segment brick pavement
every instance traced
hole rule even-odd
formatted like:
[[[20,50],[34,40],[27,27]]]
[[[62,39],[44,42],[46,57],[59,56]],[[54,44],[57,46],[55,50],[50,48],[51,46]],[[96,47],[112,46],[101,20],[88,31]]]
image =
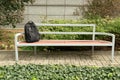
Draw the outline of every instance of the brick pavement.
[[[95,51],[94,55],[91,55],[91,51],[68,51],[52,52],[37,52],[37,55],[33,54],[33,52],[31,51],[19,51],[19,59],[18,64],[31,64],[29,63],[36,64],[67,64],[72,65],[87,66],[120,66],[120,51],[116,51],[115,54],[115,59],[113,63],[112,64],[110,60],[111,56],[111,51]],[[15,60],[15,56],[14,51],[0,51],[0,66],[7,65],[12,65],[16,63]]]

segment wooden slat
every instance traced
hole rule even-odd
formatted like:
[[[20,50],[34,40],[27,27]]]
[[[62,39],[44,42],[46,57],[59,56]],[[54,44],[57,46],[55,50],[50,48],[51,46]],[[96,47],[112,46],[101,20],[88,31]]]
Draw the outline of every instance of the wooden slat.
[[[106,45],[110,45],[113,43],[109,41],[99,40],[39,40],[41,41],[30,43],[29,43],[24,42],[26,41],[20,42],[17,44],[22,46],[23,44],[24,46],[27,45],[25,46],[30,45],[28,46],[32,45],[36,46],[34,45],[41,45],[39,46],[43,45],[41,46],[48,45],[50,46],[55,45],[59,45],[57,46],[62,45],[72,45],[70,46],[75,45],[103,45],[103,47],[106,43]]]

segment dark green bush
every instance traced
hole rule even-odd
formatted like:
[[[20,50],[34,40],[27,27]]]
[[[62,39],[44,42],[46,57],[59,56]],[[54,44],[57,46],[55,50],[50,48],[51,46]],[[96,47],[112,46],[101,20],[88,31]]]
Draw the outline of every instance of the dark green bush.
[[[112,17],[116,17],[120,16],[119,14],[120,10],[120,1],[118,0],[91,0],[93,1],[89,0],[88,1],[88,5],[83,8],[83,13],[85,14],[84,17],[89,18],[96,18],[100,17],[104,18],[108,16]],[[78,9],[81,10],[81,8]],[[75,11],[78,12],[80,11]],[[86,8],[87,6],[87,10]]]
[[[33,3],[34,0],[0,0],[0,25],[4,25],[2,26],[7,25],[12,25],[13,27],[17,27],[15,25],[18,23],[22,22],[23,18],[23,13],[25,6],[25,4],[32,3]]]
[[[0,67],[0,80],[119,80],[120,78],[120,67],[87,67],[68,65],[36,65],[32,64],[26,65],[21,65],[15,64],[17,65],[7,66]]]
[[[7,50],[12,49],[14,48],[14,33],[8,30],[8,31],[4,29],[0,29],[0,50],[3,49],[9,49]]]
[[[112,33],[116,35],[116,47],[119,48],[120,42],[119,43],[120,38],[120,34],[119,30],[120,26],[119,27],[120,23],[120,18],[112,18],[106,17],[108,18],[103,18],[89,19],[73,20],[52,20],[48,21],[48,23],[55,24],[62,24],[66,23],[75,24],[96,24],[96,32],[103,32]],[[86,28],[80,27],[65,27],[61,26],[57,27],[53,27],[41,26],[43,27],[39,27],[39,31],[47,31],[56,32],[54,31],[58,32],[56,31],[65,32],[63,31],[69,32],[73,31],[74,32],[88,32],[92,31],[92,27],[84,27]],[[44,39],[70,39],[74,40],[78,39],[79,40],[90,39],[93,37],[89,35],[57,35],[51,34],[53,35],[44,34],[46,35],[41,35],[41,38]],[[60,47],[39,47],[38,46],[38,50],[44,49],[46,50],[53,49],[51,50],[56,50],[56,48],[57,48],[58,51]],[[100,39],[111,40],[111,37],[105,36],[96,36],[96,39]],[[29,47],[27,47],[27,49],[24,47],[26,51],[28,49],[29,51]],[[32,47],[30,50],[33,49]],[[70,49],[72,50],[71,47]],[[64,49],[66,49],[65,47]]]
[[[92,19],[84,19],[82,20],[51,20],[47,23],[56,24],[64,24],[68,23],[73,24],[96,24],[97,28],[96,29],[97,32],[105,32],[108,30],[104,28],[106,28],[107,22],[105,22],[106,18],[105,20],[103,19],[96,19],[98,20]],[[76,26],[72,27],[67,26],[69,27],[60,26],[58,27],[52,27],[43,26],[39,27],[40,32],[41,31],[54,32],[92,32],[92,27],[74,27]],[[84,35],[85,36],[81,35],[69,35],[71,36],[67,35],[57,35],[51,34],[53,35],[45,35],[47,34],[41,36],[43,37],[41,38],[46,39],[91,39],[91,36],[87,35],[88,36]]]

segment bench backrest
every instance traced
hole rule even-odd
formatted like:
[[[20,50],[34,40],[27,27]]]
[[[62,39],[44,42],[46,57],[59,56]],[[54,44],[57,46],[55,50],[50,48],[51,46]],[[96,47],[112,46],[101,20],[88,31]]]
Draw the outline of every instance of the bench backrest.
[[[60,26],[69,27],[67,26],[71,27],[75,27],[73,26],[78,27],[92,27],[92,33],[91,32],[90,34],[92,34],[92,41],[93,40],[95,40],[95,31],[96,27],[95,29],[96,25],[94,24],[43,24],[35,23],[37,27],[38,26],[49,26],[47,27],[51,26],[49,27],[54,26],[58,26],[58,27]],[[85,33],[89,34],[89,33],[85,32],[39,32],[42,34],[87,34]]]

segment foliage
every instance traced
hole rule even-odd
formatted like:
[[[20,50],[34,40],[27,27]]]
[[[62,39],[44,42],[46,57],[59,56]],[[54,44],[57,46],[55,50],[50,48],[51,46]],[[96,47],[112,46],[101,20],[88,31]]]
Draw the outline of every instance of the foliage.
[[[99,32],[104,32],[116,34],[116,48],[119,48],[120,42],[119,43],[120,37],[119,38],[120,33],[119,30],[120,26],[119,28],[120,22],[120,18],[114,18],[106,17],[106,18],[90,19],[73,20],[52,20],[48,21],[48,23],[55,24],[55,23],[58,24],[64,24],[68,23],[73,24],[96,24],[96,31]],[[91,27],[68,27],[70,26],[66,27],[61,26],[55,27],[57,26],[53,27],[42,26],[40,27],[39,28],[40,33],[42,31],[46,31],[50,32],[53,31],[51,32],[55,31],[58,32],[56,31],[65,32],[63,31],[70,32],[72,31],[77,32],[87,32],[92,31]],[[42,33],[41,38],[42,39],[68,39],[75,40],[79,39],[77,40],[91,39],[92,37],[93,36],[87,35],[65,35],[61,34],[63,35],[47,34],[43,35]],[[71,47],[73,48],[67,47],[62,48],[60,47],[38,47],[37,50],[48,50],[46,51],[53,50],[64,50],[62,49],[66,50],[64,49],[69,50],[67,49],[74,50],[78,50],[78,47],[73,47],[75,48]],[[111,37],[105,36],[96,36],[96,39],[100,39],[111,40]],[[34,48],[29,47],[25,47],[22,49],[27,50],[31,50]],[[79,49],[81,49],[80,47]]]
[[[14,25],[21,22],[23,18],[23,14],[24,8],[26,3],[31,3],[35,0],[0,0],[0,25],[10,25],[10,24],[14,27],[16,26]]]
[[[95,19],[91,20],[87,19],[83,19],[81,20],[51,20],[47,23],[54,24],[67,24],[65,23],[70,24],[68,23],[73,24],[96,24],[97,28],[97,31],[101,32],[105,32],[105,28],[104,30],[103,27],[104,21],[102,20],[93,20]],[[55,25],[55,27],[49,26],[51,27],[44,26],[43,26],[39,27],[39,29],[40,33],[41,31],[54,32],[91,32],[92,31],[92,27],[75,27],[77,26],[72,27],[66,26],[68,27],[60,26],[56,27]],[[82,35],[57,35],[51,34],[53,35],[48,35],[44,34],[46,35],[42,35],[43,40],[44,39],[48,38],[46,39],[80,39],[78,40],[83,39],[91,39],[91,37],[87,35],[88,36]]]
[[[66,23],[70,24],[68,23],[73,24],[96,24],[96,32],[109,32],[107,33],[111,32],[112,33],[117,32],[119,33],[120,18],[110,18],[108,17],[106,18],[90,19],[73,20],[51,20],[47,23],[54,24],[66,24]],[[68,27],[61,26],[55,27],[57,26],[53,27],[42,26],[40,27],[39,28],[40,33],[41,31],[54,32],[54,31],[59,32],[72,32],[70,31],[75,32],[90,32],[92,31],[92,27],[72,27],[66,26]],[[83,39],[91,39],[91,36],[87,35],[88,36],[82,35],[57,35],[51,34],[53,35],[45,35],[47,34],[41,36],[43,37],[40,38],[45,39],[80,39],[78,40]],[[99,39],[102,37],[96,37]],[[102,40],[104,38],[103,36]]]
[[[0,49],[6,49],[7,50],[15,48],[14,47],[14,33],[8,30],[9,31],[2,29],[0,29]]]
[[[109,32],[115,33],[119,33],[120,35],[120,30],[119,32],[120,28],[120,18],[119,17],[117,18],[112,19],[114,18],[108,18],[106,22],[107,22],[107,24]]]
[[[81,13],[80,12],[82,11],[84,17],[92,19],[91,18],[93,19],[94,18],[100,18],[98,17],[106,18],[107,16],[111,17],[115,17],[120,16],[119,14],[120,10],[120,1],[118,0],[88,0],[88,5],[87,6],[79,7],[75,10],[74,14],[76,15],[80,15]]]
[[[91,67],[80,66],[68,65],[39,65],[31,64],[25,65],[21,65],[15,64],[17,65],[6,66],[0,67],[0,79],[3,80],[119,80],[120,78],[120,68],[118,67],[93,67],[95,66]]]
[[[114,18],[116,19],[111,19],[107,20],[107,28],[108,32],[115,34],[116,39],[115,37],[115,43],[116,47],[120,50],[120,46],[119,48],[120,42],[120,18]]]
[[[55,23],[58,24],[62,23],[60,24],[64,23],[77,24],[83,23],[86,24],[90,23],[88,24],[96,24],[96,31],[99,32],[103,32],[112,33],[116,35],[116,49],[120,48],[120,30],[119,32],[120,28],[120,18],[112,18],[109,17],[105,18],[93,19],[89,19],[73,20],[51,20],[47,22],[53,24]],[[2,46],[1,44],[0,49],[5,49],[6,46],[8,48],[11,47],[10,49],[15,48],[13,47],[14,45],[14,33],[8,31],[2,30],[0,30],[0,42],[2,42]],[[80,32],[83,31],[91,31],[91,28],[89,27],[82,28],[78,27],[65,27],[61,26],[57,27],[51,27],[41,26],[43,27],[39,27],[39,31],[69,31],[67,32],[72,31]],[[89,35],[83,36],[85,35],[49,35],[45,34],[47,35],[41,35],[41,38],[44,39],[91,39],[91,36]],[[43,50],[47,51],[52,50],[77,50],[82,48],[74,47],[75,48],[66,47],[62,48],[64,47],[37,47],[37,50]],[[100,39],[111,40],[111,38],[106,36],[96,36],[96,39]],[[22,50],[32,50],[35,48],[29,47],[22,47]],[[83,49],[85,50],[84,47]]]

